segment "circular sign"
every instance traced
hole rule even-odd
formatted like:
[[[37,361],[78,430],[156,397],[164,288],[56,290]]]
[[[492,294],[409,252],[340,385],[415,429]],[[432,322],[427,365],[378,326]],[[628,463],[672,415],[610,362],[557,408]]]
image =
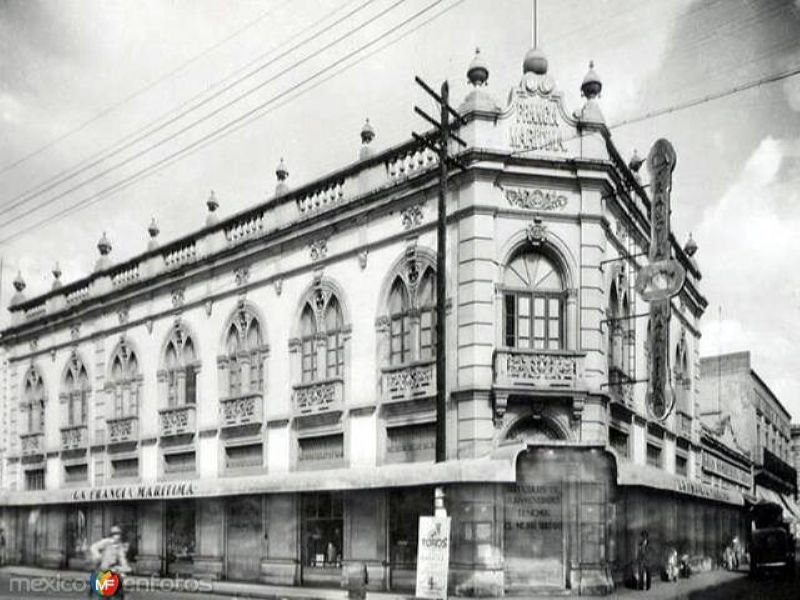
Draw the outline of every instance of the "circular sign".
[[[646,302],[651,302],[668,299],[679,293],[685,283],[686,275],[685,268],[675,259],[657,261],[642,267],[637,276],[635,288]]]
[[[648,414],[655,420],[662,422],[670,415],[674,407],[675,401],[675,397],[671,383],[667,383],[662,391],[656,392],[648,387],[646,394],[646,405]]]

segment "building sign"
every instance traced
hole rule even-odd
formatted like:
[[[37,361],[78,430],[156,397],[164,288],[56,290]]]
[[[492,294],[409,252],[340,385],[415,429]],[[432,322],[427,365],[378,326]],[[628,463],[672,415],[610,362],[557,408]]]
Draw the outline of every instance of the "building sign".
[[[751,484],[751,479],[750,472],[737,467],[719,458],[704,451],[702,454],[702,465],[703,469],[724,478],[737,483],[745,487],[750,488]]]
[[[559,100],[555,98],[536,95],[529,95],[527,91],[517,90],[514,100],[515,118],[510,131],[510,142],[512,147],[519,150],[545,151],[561,153],[566,152],[565,138],[561,125]]]
[[[695,481],[681,479],[676,481],[676,488],[678,492],[695,496],[729,503],[733,503],[731,495],[725,490]]]
[[[416,598],[444,599],[447,597],[447,591],[449,560],[450,526],[450,517],[442,517],[420,516],[419,527],[416,580]]]
[[[685,280],[685,269],[671,257],[670,226],[670,196],[672,184],[672,175],[676,162],[676,154],[668,140],[658,139],[649,153],[647,162],[650,173],[652,194],[650,215],[651,225],[651,241],[649,253],[650,264],[639,272],[635,287],[650,304],[650,332],[649,339],[650,365],[646,403],[648,411],[653,418],[662,421],[670,414],[674,405],[674,396],[669,379],[669,327],[671,315],[670,298],[679,292]]]
[[[73,501],[80,502],[163,499],[193,497],[195,493],[194,482],[166,482],[162,483],[133,484],[122,486],[112,486],[96,488],[78,489],[73,491],[71,497]]]
[[[543,483],[518,484],[505,495],[505,512],[504,523],[506,547],[506,568],[514,581],[525,586],[563,586],[564,579],[563,560],[563,541],[562,482]]]

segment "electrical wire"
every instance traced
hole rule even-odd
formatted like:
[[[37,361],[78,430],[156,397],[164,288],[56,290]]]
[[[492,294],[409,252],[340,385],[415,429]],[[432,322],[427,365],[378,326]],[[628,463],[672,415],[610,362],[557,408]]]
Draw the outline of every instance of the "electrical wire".
[[[289,4],[289,0],[285,0],[279,6],[274,6],[240,28],[236,30],[221,40],[213,44],[198,54],[190,58],[168,72],[125,97],[121,100],[103,109],[87,120],[79,124],[72,129],[51,140],[35,150],[5,165],[0,168],[0,176],[54,146],[110,113],[119,108],[170,78],[215,50],[237,37],[263,20],[281,6]]]
[[[0,239],[0,244],[4,243],[40,226],[92,204],[127,185],[134,183],[144,176],[152,175],[155,169],[171,161],[182,158],[188,153],[200,149],[201,144],[216,142],[237,130],[232,128],[238,125],[243,126],[253,121],[245,121],[257,114],[259,118],[270,112],[258,113],[276,101],[337,66],[364,50],[383,40],[389,34],[393,33],[440,4],[444,0],[437,0],[389,30],[380,37],[374,39],[316,72],[302,81],[292,86],[242,115],[209,133],[187,146],[138,171],[118,182],[86,198],[28,226],[18,229],[12,234]],[[452,9],[464,0],[459,0],[446,10]],[[15,221],[28,215],[27,213],[11,219]],[[3,228],[12,221],[8,221],[0,224]]]

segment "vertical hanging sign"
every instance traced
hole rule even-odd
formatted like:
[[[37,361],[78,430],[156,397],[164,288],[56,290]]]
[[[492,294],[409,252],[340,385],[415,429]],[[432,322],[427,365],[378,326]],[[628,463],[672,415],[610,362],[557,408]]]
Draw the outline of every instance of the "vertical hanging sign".
[[[418,550],[417,557],[416,588],[415,597],[431,599],[447,599],[447,594],[449,559],[450,525],[450,517],[426,516],[421,516],[419,522]]]
[[[674,397],[669,380],[668,364],[669,360],[669,330],[671,314],[671,298],[679,293],[685,282],[686,272],[682,265],[671,257],[670,228],[672,174],[676,164],[676,155],[671,143],[664,139],[658,139],[648,155],[647,163],[650,174],[652,195],[650,216],[651,226],[651,239],[648,264],[641,269],[636,279],[636,289],[650,305],[650,354],[649,379],[646,400],[648,411],[654,419],[663,420],[671,413],[674,403]]]

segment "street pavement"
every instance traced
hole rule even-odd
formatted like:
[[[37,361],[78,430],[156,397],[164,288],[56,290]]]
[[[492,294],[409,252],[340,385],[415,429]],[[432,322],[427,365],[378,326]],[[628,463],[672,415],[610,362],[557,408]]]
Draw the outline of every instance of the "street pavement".
[[[652,600],[797,600],[800,596],[800,567],[793,577],[767,576],[756,579],[751,578],[746,571],[730,572],[719,570],[698,574],[674,583],[654,582],[650,591],[638,591],[621,588],[605,598],[625,600],[636,598]],[[187,600],[199,598],[203,600],[229,600],[233,598],[267,598],[296,600],[318,598],[327,600],[345,598],[343,590],[317,590],[306,588],[281,588],[253,584],[215,583],[212,590],[186,592],[164,591],[164,586],[174,587],[172,580],[155,580],[155,586],[162,585],[162,590],[143,590],[128,591],[125,597],[129,600],[145,599],[162,600]],[[87,598],[86,584],[89,578],[75,572],[65,572],[58,575],[54,571],[6,567],[0,569],[0,598],[29,599],[39,598],[60,599]],[[367,600],[405,600],[411,596],[388,593],[368,593]],[[564,600],[564,594],[552,597]],[[547,597],[537,596],[541,600]]]

